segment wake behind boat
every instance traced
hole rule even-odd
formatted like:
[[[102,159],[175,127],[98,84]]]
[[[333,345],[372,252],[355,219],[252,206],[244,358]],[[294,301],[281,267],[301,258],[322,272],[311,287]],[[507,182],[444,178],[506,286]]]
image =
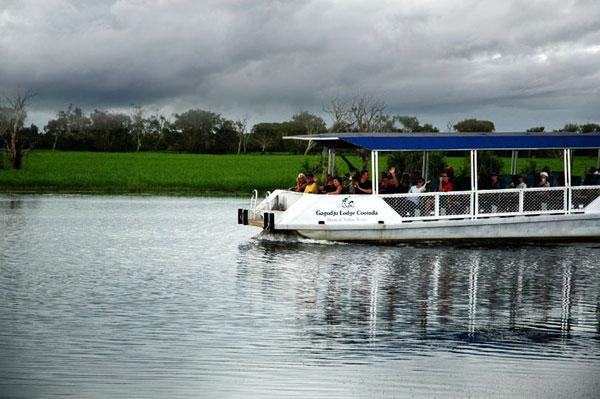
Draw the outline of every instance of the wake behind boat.
[[[260,204],[255,190],[249,209],[238,209],[238,224],[257,226],[269,231],[295,232],[305,237],[317,240],[391,242],[441,240],[488,240],[507,239],[532,241],[537,240],[600,240],[600,176],[585,177],[582,185],[576,185],[572,172],[572,156],[574,150],[600,148],[600,134],[540,133],[345,133],[287,137],[288,139],[317,141],[327,148],[329,154],[328,173],[335,172],[335,152],[344,149],[359,149],[371,151],[372,194],[314,195],[280,189],[273,191]],[[468,152],[470,156],[470,180],[466,187],[451,191],[393,194],[379,192],[379,153],[397,151],[419,151],[424,153],[423,174],[427,175],[426,161],[429,151],[453,151]],[[478,151],[511,150],[513,155],[511,171],[515,176],[518,150],[537,150],[554,149],[562,151],[564,171],[556,186],[495,189],[478,189]]]

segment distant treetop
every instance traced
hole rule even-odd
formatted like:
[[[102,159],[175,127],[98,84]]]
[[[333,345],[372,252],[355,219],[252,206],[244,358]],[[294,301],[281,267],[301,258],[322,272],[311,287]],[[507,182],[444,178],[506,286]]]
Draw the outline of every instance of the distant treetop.
[[[493,122],[486,120],[470,119],[466,119],[462,121],[457,123],[453,127],[456,131],[461,132],[491,132],[495,131],[495,126]]]

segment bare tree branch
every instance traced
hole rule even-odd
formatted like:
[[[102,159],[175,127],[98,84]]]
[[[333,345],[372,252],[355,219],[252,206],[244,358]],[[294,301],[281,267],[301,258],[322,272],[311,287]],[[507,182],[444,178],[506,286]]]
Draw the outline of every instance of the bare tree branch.
[[[237,154],[240,155],[242,151],[246,154],[246,146],[248,134],[247,133],[247,129],[249,117],[246,113],[241,118],[237,119],[234,123],[235,128],[238,135],[238,147]]]
[[[24,122],[27,116],[26,109],[28,102],[37,94],[30,92],[25,92],[17,91],[16,93],[5,97],[8,107],[2,109],[3,119],[5,126],[3,136],[9,136],[7,141],[7,148],[13,169],[20,169],[23,156],[25,152],[25,144],[21,134]]]

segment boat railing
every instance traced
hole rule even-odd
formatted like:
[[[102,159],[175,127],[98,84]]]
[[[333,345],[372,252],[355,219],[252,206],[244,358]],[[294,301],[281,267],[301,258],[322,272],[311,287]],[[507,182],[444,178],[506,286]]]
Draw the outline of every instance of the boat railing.
[[[252,195],[250,201],[250,209],[251,213],[250,217],[251,219],[255,218],[256,214],[257,201],[258,197],[258,192],[255,188],[252,192]]]
[[[274,190],[276,191],[266,193],[264,200],[254,207],[253,218],[261,218],[263,212],[280,211],[284,211],[286,210],[303,196],[303,193],[286,190]]]
[[[407,194],[385,194],[379,196],[406,221],[419,220],[462,218],[469,218],[472,214],[472,205],[474,193],[470,191],[465,191],[461,192],[450,192],[446,193],[440,192]]]
[[[585,208],[589,206],[593,202],[600,197],[600,185],[588,185],[586,186],[580,186],[572,187],[571,190],[570,200],[571,206],[571,212],[577,213],[578,212],[583,212]]]
[[[442,192],[399,194],[383,194],[379,196],[406,221],[446,219],[461,219],[488,217],[535,215],[550,214],[562,214],[583,212],[585,208],[600,196],[600,186],[579,186],[570,188],[564,187],[488,190],[451,192]]]

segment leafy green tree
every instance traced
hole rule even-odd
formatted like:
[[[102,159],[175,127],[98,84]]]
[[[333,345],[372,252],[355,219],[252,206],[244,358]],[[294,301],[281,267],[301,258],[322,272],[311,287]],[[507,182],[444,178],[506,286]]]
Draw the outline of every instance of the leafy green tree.
[[[430,123],[426,123],[421,127],[421,131],[424,132],[439,132],[439,129],[431,124]]]
[[[236,150],[238,137],[238,133],[236,129],[235,122],[229,119],[221,118],[220,122],[217,126],[212,141],[212,146],[209,151],[211,153],[216,153],[220,154],[227,153],[234,153]]]
[[[412,152],[395,152],[390,155],[387,160],[388,167],[394,166],[398,173],[411,173],[414,171],[421,171],[423,163],[423,153],[411,151]],[[443,152],[429,152],[429,163],[428,167],[431,172],[429,177],[431,177],[431,173],[435,174],[443,170],[448,166]]]
[[[281,140],[280,123],[260,123],[255,125],[252,129],[251,135],[251,139],[258,144],[262,153],[264,153],[272,146],[277,143]]]
[[[319,116],[312,114],[307,111],[303,111],[293,115],[288,127],[301,132],[298,134],[309,135],[326,132],[327,130],[324,120]],[[304,151],[305,156],[314,146],[314,142],[309,140],[306,144],[302,143],[300,144],[305,146]]]
[[[480,180],[485,181],[491,174],[493,172],[500,174],[502,173],[502,162],[500,158],[491,151],[477,151],[477,159],[478,173]]]
[[[167,118],[162,115],[154,114],[146,118],[147,130],[142,139],[142,148],[148,150],[156,151],[161,150],[171,150],[176,149],[176,145],[179,140],[180,135],[175,129],[172,123]]]
[[[428,123],[421,125],[417,117],[412,116],[408,116],[396,115],[393,120],[400,122],[402,126],[398,131],[405,132],[439,132],[439,129]]]
[[[418,119],[416,118],[418,117],[397,115],[395,118],[402,126],[401,131],[404,132],[419,132],[420,130],[420,125]]]
[[[223,118],[218,114],[208,111],[197,109],[192,109],[180,114],[175,114],[175,128],[181,132],[180,150],[196,153],[211,153],[220,152],[232,144],[234,147],[238,139],[235,137],[231,138],[231,132],[236,137],[233,124]],[[225,143],[221,140],[231,140],[233,143]],[[229,125],[225,126],[226,122]]]
[[[70,122],[69,118],[73,108],[73,104],[69,104],[67,111],[59,111],[55,120],[50,120],[45,128],[45,131],[53,136],[52,150],[53,152],[56,148],[59,138],[64,135],[70,133]]]
[[[559,130],[562,132],[567,132],[576,133],[580,131],[580,126],[574,123],[568,123],[561,129]]]
[[[135,141],[136,152],[139,152],[142,144],[142,140],[143,136],[147,133],[148,129],[148,120],[144,116],[144,109],[140,106],[133,106],[131,114],[131,123],[130,125],[131,129],[131,133]]]
[[[49,120],[47,124],[44,128],[45,136],[51,138],[45,148],[69,150],[93,150],[93,139],[91,131],[91,121],[83,112],[80,107],[74,107],[71,103],[66,111],[59,111],[55,119]]]
[[[95,110],[90,116],[91,122],[91,133],[94,145],[94,149],[102,151],[108,151],[112,152],[119,151],[127,151],[133,148],[134,142],[131,132],[131,119],[128,115],[120,113],[113,113],[106,111]]]
[[[493,122],[486,120],[470,119],[466,119],[462,121],[457,123],[453,127],[456,131],[461,132],[491,132],[495,131],[495,126]]]
[[[305,125],[292,120],[282,122],[277,124],[278,133],[279,138],[270,146],[272,150],[279,151],[284,151],[302,154],[307,150],[308,142],[296,140],[283,140],[282,137],[289,136],[295,136],[306,135],[307,131]]]
[[[238,142],[237,153],[239,156],[242,152],[246,153],[247,148],[248,134],[247,130],[248,124],[248,117],[246,114],[245,116],[235,121],[234,124],[235,129],[238,136]]]
[[[539,127],[534,127],[527,129],[527,132],[543,132],[545,131],[545,127],[541,126]]]
[[[600,125],[595,123],[588,123],[581,125],[580,128],[581,133],[587,133],[600,132]]]

